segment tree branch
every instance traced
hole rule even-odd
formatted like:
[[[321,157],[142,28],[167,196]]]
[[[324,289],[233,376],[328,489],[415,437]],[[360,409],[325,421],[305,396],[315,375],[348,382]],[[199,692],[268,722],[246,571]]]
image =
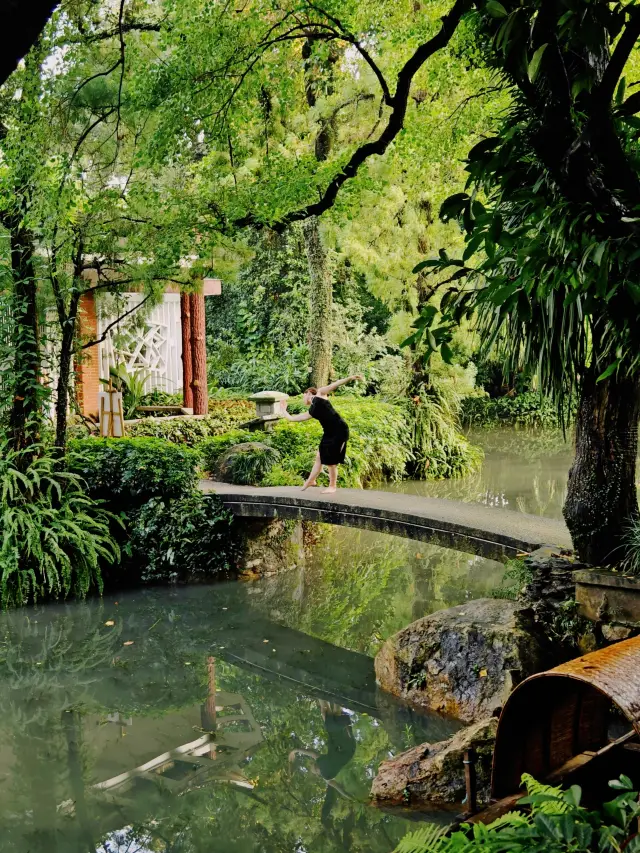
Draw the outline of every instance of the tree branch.
[[[437,52],[447,46],[462,18],[472,5],[472,0],[457,0],[449,13],[442,18],[442,25],[437,34],[418,48],[398,73],[395,93],[390,100],[392,107],[387,123],[377,139],[363,144],[354,153],[342,169],[330,182],[318,201],[290,213],[269,226],[279,234],[290,224],[320,215],[332,207],[342,186],[357,174],[358,170],[370,157],[383,155],[402,129],[404,125],[412,81],[416,74],[428,59]],[[240,227],[254,226],[260,228],[267,224],[257,219],[253,213],[233,221],[233,225]]]
[[[629,13],[629,20],[623,32],[618,41],[598,87],[595,91],[594,95],[601,105],[609,105],[613,99],[615,90],[631,52],[640,36],[640,8],[634,6]]]
[[[134,306],[108,325],[100,337],[83,345],[80,350],[85,350],[105,341],[111,329],[116,326],[125,319],[139,309],[151,298],[151,294],[149,294],[139,303]],[[92,290],[98,289],[94,287]]]

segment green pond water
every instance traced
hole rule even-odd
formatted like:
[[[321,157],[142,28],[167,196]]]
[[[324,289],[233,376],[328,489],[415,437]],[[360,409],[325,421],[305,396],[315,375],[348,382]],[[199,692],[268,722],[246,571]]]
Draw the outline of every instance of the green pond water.
[[[418,818],[446,822],[451,813],[416,814],[379,811],[368,804],[369,787],[381,760],[414,744],[446,738],[459,724],[434,714],[419,714],[376,689],[372,659],[383,640],[421,615],[491,593],[501,582],[503,567],[490,560],[366,531],[321,527],[310,556],[277,575],[257,582],[143,590],[86,602],[44,606],[0,615],[0,852],[5,853],[216,853],[335,853],[389,853]],[[483,472],[459,483],[401,484],[404,489],[538,512],[558,515],[569,459],[566,449],[537,448],[524,436],[485,433],[482,441],[487,451]]]

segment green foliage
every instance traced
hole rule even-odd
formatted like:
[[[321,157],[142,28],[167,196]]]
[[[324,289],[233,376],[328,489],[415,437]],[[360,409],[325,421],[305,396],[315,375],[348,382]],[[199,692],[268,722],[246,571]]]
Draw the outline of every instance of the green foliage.
[[[130,537],[130,550],[133,563],[142,566],[141,582],[145,583],[194,580],[206,580],[227,575],[237,568],[240,554],[239,542],[230,529],[234,519],[215,495],[204,495],[197,490],[187,496],[175,500],[151,499],[140,510],[133,514],[129,529]]]
[[[421,479],[444,479],[464,476],[478,469],[483,457],[482,451],[471,444],[459,431],[457,424],[457,399],[446,393],[446,385],[439,383],[428,386],[422,385],[408,405],[408,412],[412,433],[413,461],[411,467],[417,477]]]
[[[261,483],[281,460],[281,456],[277,449],[266,444],[262,445],[248,444],[239,444],[234,447],[232,452],[225,462],[226,473],[225,479],[237,485],[257,485]]]
[[[461,422],[466,426],[494,426],[498,424],[517,426],[559,429],[561,425],[557,407],[550,398],[532,391],[510,396],[492,398],[487,395],[477,395],[464,398],[461,404]]]
[[[543,849],[563,853],[579,853],[595,850],[605,853],[618,853],[622,849],[637,849],[635,824],[640,812],[637,793],[632,790],[633,783],[624,775],[609,785],[622,793],[598,811],[589,811],[580,805],[582,791],[577,785],[565,790],[539,784],[527,774],[522,777],[529,794],[518,802],[518,811],[512,811],[490,824],[463,825],[459,831],[446,835],[426,827],[405,837],[397,847],[395,853],[493,853],[521,853]],[[520,810],[527,807],[531,810],[528,814]]]
[[[118,547],[110,534],[110,515],[103,507],[84,493],[81,478],[71,473],[59,470],[54,459],[43,452],[34,457],[33,450],[15,452],[5,440],[0,446],[0,487],[3,527],[0,548],[0,600],[3,607],[26,604],[43,597],[85,596],[92,587],[102,590],[100,563],[115,563],[119,557]]]
[[[627,522],[623,545],[623,552],[621,562],[621,569],[626,573],[636,576],[640,575],[640,519],[635,517]]]
[[[522,559],[513,559],[508,561],[505,566],[505,570],[501,584],[493,593],[493,598],[512,600],[516,600],[524,586],[532,580],[533,576],[533,572]]]
[[[130,419],[136,417],[136,409],[140,405],[144,395],[144,385],[152,374],[138,371],[134,373],[129,373],[125,364],[121,363],[111,367],[109,372],[110,376],[109,380],[100,380],[106,385],[111,384],[113,388],[123,394],[123,406],[125,418]]]
[[[306,345],[286,349],[283,353],[277,353],[271,344],[248,356],[236,355],[234,361],[226,368],[219,369],[214,358],[209,367],[209,375],[212,380],[224,386],[246,392],[275,389],[283,393],[298,394],[309,386],[309,353]]]
[[[221,435],[238,424],[249,420],[255,416],[255,406],[245,401],[232,400],[230,401],[216,401],[216,405],[209,407],[214,409],[214,413],[204,417],[146,418],[127,426],[127,435],[132,438],[153,437],[193,448],[212,436]]]
[[[442,221],[458,221],[465,236],[465,250],[454,258],[443,248],[438,257],[421,262],[420,269],[448,276],[442,283],[450,285],[440,304],[442,314],[429,305],[417,322],[411,342],[424,341],[429,352],[448,349],[453,326],[475,313],[485,351],[497,346],[504,357],[506,374],[521,370],[539,377],[540,389],[562,407],[572,398],[588,370],[601,382],[611,376],[633,376],[640,368],[640,326],[638,321],[638,267],[640,259],[636,226],[640,180],[637,164],[638,139],[635,106],[625,108],[615,94],[625,89],[625,64],[632,74],[631,41],[614,52],[611,46],[634,13],[622,3],[586,4],[583,17],[561,2],[541,23],[539,3],[508,1],[499,5],[504,17],[479,12],[476,18],[487,61],[499,69],[503,84],[513,95],[513,103],[492,137],[483,139],[469,151],[467,188],[446,199],[440,211]],[[586,129],[597,125],[600,131],[584,145]],[[567,93],[554,112],[559,86]],[[555,50],[542,50],[553,39]]]
[[[202,458],[204,471],[212,472],[220,456],[230,448],[235,445],[256,440],[257,435],[262,440],[262,435],[246,430],[234,429],[222,434],[206,440],[199,445],[198,449]]]
[[[155,498],[166,499],[178,499],[190,494],[196,485],[199,456],[195,450],[153,438],[134,438],[100,439],[89,438],[71,441],[66,459],[69,470],[86,480],[89,495],[106,502],[118,512],[125,512],[138,507]]]
[[[360,487],[385,479],[401,479],[411,455],[410,436],[403,407],[370,398],[359,400],[336,397],[334,404],[350,426],[350,436],[345,464],[339,467],[339,484],[343,486]],[[316,421],[298,424],[281,421],[276,426],[267,441],[282,454],[282,463],[272,471],[270,482],[274,484],[274,478],[289,474],[299,478],[307,476],[313,464],[323,430]]]

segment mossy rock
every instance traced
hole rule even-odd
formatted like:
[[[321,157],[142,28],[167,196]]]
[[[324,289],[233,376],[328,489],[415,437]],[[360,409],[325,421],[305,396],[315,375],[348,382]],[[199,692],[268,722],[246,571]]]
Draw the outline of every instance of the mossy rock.
[[[271,446],[258,442],[244,442],[233,446],[223,453],[218,459],[212,473],[217,481],[239,485],[258,485],[281,459],[279,452]]]

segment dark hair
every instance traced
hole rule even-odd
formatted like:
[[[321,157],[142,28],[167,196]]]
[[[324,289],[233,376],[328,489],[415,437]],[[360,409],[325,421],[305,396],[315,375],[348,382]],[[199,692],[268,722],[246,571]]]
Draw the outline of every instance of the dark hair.
[[[305,394],[309,393],[315,396],[318,393],[317,388],[313,387],[309,387],[311,388],[306,389]]]

